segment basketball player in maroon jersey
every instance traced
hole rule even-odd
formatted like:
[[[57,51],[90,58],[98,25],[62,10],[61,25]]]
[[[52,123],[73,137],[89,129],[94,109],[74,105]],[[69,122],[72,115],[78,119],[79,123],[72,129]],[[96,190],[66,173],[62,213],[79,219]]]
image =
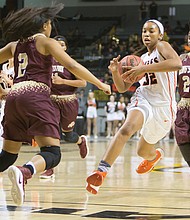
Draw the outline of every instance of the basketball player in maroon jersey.
[[[182,154],[185,160],[190,167],[190,136],[189,132],[190,128],[190,116],[189,118],[190,112],[190,62],[190,53],[186,53],[181,55],[180,56],[180,57],[182,61],[182,68],[179,72],[178,79],[178,86],[179,94],[181,99],[178,103],[176,119],[175,124],[175,135],[177,143]],[[189,30],[188,37],[188,46],[190,46],[190,32]]]
[[[55,6],[42,8],[24,8],[8,15],[3,22],[3,35],[8,44],[0,50],[0,64],[14,56],[14,67],[15,73],[14,80],[14,84],[7,96],[5,107],[5,113],[2,124],[4,129],[3,138],[4,138],[3,149],[0,155],[0,172],[4,171],[8,168],[8,175],[12,183],[11,195],[14,201],[17,205],[22,205],[24,200],[24,186],[27,180],[31,178],[33,174],[52,168],[58,165],[61,158],[59,124],[56,120],[59,116],[50,98],[53,57],[76,76],[96,85],[100,89],[110,94],[110,87],[100,81],[90,72],[84,67],[74,60],[66,53],[63,50],[59,43],[54,39],[49,38],[52,30],[51,22],[58,12],[63,8],[63,4],[59,4]],[[11,166],[16,160],[23,142],[30,142],[33,137],[40,148],[40,152],[24,165],[19,167]]]
[[[78,144],[81,158],[85,158],[87,156],[88,152],[87,138],[83,135],[79,136],[76,132],[73,131],[76,120],[78,113],[78,100],[75,94],[78,87],[86,87],[86,81],[82,79],[76,78],[74,74],[73,74],[65,68],[58,62],[54,60],[52,72],[52,82],[53,80],[51,91],[51,98],[55,106],[60,112],[60,126],[63,133],[64,140],[68,142]],[[67,50],[68,46],[67,39],[63,36],[58,36],[54,37],[60,44],[65,51]],[[40,178],[47,179],[54,177],[54,169],[52,168],[47,170],[40,175]]]

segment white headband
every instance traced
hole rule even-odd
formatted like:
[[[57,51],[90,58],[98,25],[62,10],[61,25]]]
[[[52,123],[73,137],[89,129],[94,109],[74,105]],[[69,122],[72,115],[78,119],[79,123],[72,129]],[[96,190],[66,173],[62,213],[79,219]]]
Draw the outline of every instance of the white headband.
[[[149,20],[145,22],[151,22],[155,23],[158,27],[160,31],[161,34],[164,35],[164,28],[162,24],[162,23],[157,20],[153,19]]]

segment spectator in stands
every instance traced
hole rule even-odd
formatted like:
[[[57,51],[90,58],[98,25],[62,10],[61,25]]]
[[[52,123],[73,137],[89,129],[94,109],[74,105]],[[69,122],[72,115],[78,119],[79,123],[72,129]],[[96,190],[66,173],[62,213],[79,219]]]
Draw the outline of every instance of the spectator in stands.
[[[85,116],[86,107],[85,109],[86,98],[84,97],[85,91],[84,89],[81,89],[79,93],[78,99],[79,101],[79,106],[78,115],[80,115]]]
[[[125,119],[127,115],[127,107],[130,102],[130,97],[127,95],[124,96],[124,101],[126,106],[125,113]]]
[[[117,112],[117,102],[115,100],[115,96],[113,93],[111,96],[110,94],[110,99],[107,103],[105,107],[105,109],[107,117],[107,138],[113,137],[115,135],[117,123],[116,110]]]
[[[117,103],[116,112],[116,131],[114,132],[118,132],[117,131],[123,124],[125,120],[126,111],[126,107],[125,98],[123,95],[120,95],[119,100]]]
[[[150,19],[157,19],[157,9],[158,7],[156,2],[154,1],[156,0],[153,0],[149,6],[149,15]]]
[[[98,138],[97,133],[97,109],[98,105],[97,101],[94,96],[94,92],[90,90],[88,94],[87,103],[87,111],[86,115],[87,119],[87,136],[89,139],[92,133],[93,133],[93,135],[96,140]],[[93,127],[93,132],[92,131],[92,125]]]
[[[78,114],[75,125],[74,130],[76,132],[80,135],[83,135],[85,132],[85,112],[86,110],[85,105],[86,101],[85,101],[83,93],[83,89],[80,89],[82,90],[76,92],[76,96],[78,101]]]
[[[171,34],[172,33],[172,29],[168,21],[165,21],[164,26],[164,30],[167,34]]]
[[[174,29],[173,28],[173,33],[177,35],[180,35],[184,34],[184,27],[182,25],[180,20],[177,20],[176,23],[176,25]]]
[[[139,19],[140,21],[144,21],[147,17],[147,13],[148,9],[147,11],[147,6],[145,1],[142,1],[139,8]]]
[[[113,82],[111,75],[107,72],[104,74],[103,80],[102,78],[102,82],[103,82],[111,86],[112,86]]]
[[[118,53],[122,56],[121,57],[127,56],[125,55],[128,55],[128,51],[127,44],[125,40],[121,40],[123,41],[120,41],[119,45],[119,49],[120,53]]]

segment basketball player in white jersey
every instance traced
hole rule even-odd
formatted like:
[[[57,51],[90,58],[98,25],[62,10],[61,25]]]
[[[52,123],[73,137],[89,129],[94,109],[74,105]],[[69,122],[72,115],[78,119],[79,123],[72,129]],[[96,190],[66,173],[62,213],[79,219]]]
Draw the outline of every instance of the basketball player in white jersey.
[[[7,82],[5,83],[10,85],[9,86],[10,88],[13,82],[14,72],[14,62],[12,57],[8,62],[2,65],[2,70],[0,74],[0,84],[2,79]],[[4,115],[5,99],[3,96],[0,101],[1,102],[0,115],[0,151],[2,150],[3,142],[3,138],[1,136],[3,133],[3,127],[1,123]]]
[[[175,118],[176,110],[175,91],[177,76],[177,70],[181,69],[182,65],[181,61],[178,55],[170,45],[169,43],[162,41],[164,30],[163,26],[158,20],[147,20],[143,26],[142,31],[142,40],[147,49],[147,53],[143,54],[141,57],[145,65],[131,67],[127,67],[128,71],[121,75],[118,70],[119,60],[120,56],[111,60],[109,68],[112,73],[114,82],[119,92],[123,93],[132,85],[127,82],[129,78],[135,81],[136,77],[144,73],[144,77],[140,80],[140,84],[131,100],[128,110],[128,114],[126,120],[122,126],[118,131],[110,143],[108,148],[96,171],[89,175],[87,179],[87,185],[86,189],[91,193],[96,194],[111,166],[119,155],[126,143],[133,134],[139,130],[141,135],[138,143],[138,147],[137,151],[138,155],[144,159],[137,168],[136,170],[138,174],[142,174],[150,172],[158,161],[162,158],[163,152],[161,148],[155,149],[155,144],[160,140],[168,133]]]

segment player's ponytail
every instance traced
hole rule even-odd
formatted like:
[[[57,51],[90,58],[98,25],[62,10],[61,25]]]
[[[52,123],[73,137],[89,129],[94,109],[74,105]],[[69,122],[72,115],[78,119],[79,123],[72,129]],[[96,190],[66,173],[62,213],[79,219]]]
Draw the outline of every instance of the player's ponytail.
[[[9,13],[5,19],[3,21],[2,27],[3,33],[3,37],[6,42],[15,41],[19,40],[20,39],[25,39],[37,33],[41,32],[42,29],[44,24],[45,23],[49,20],[53,20],[58,13],[63,9],[64,5],[61,3],[54,6],[41,8],[25,8],[18,10],[19,11]]]

